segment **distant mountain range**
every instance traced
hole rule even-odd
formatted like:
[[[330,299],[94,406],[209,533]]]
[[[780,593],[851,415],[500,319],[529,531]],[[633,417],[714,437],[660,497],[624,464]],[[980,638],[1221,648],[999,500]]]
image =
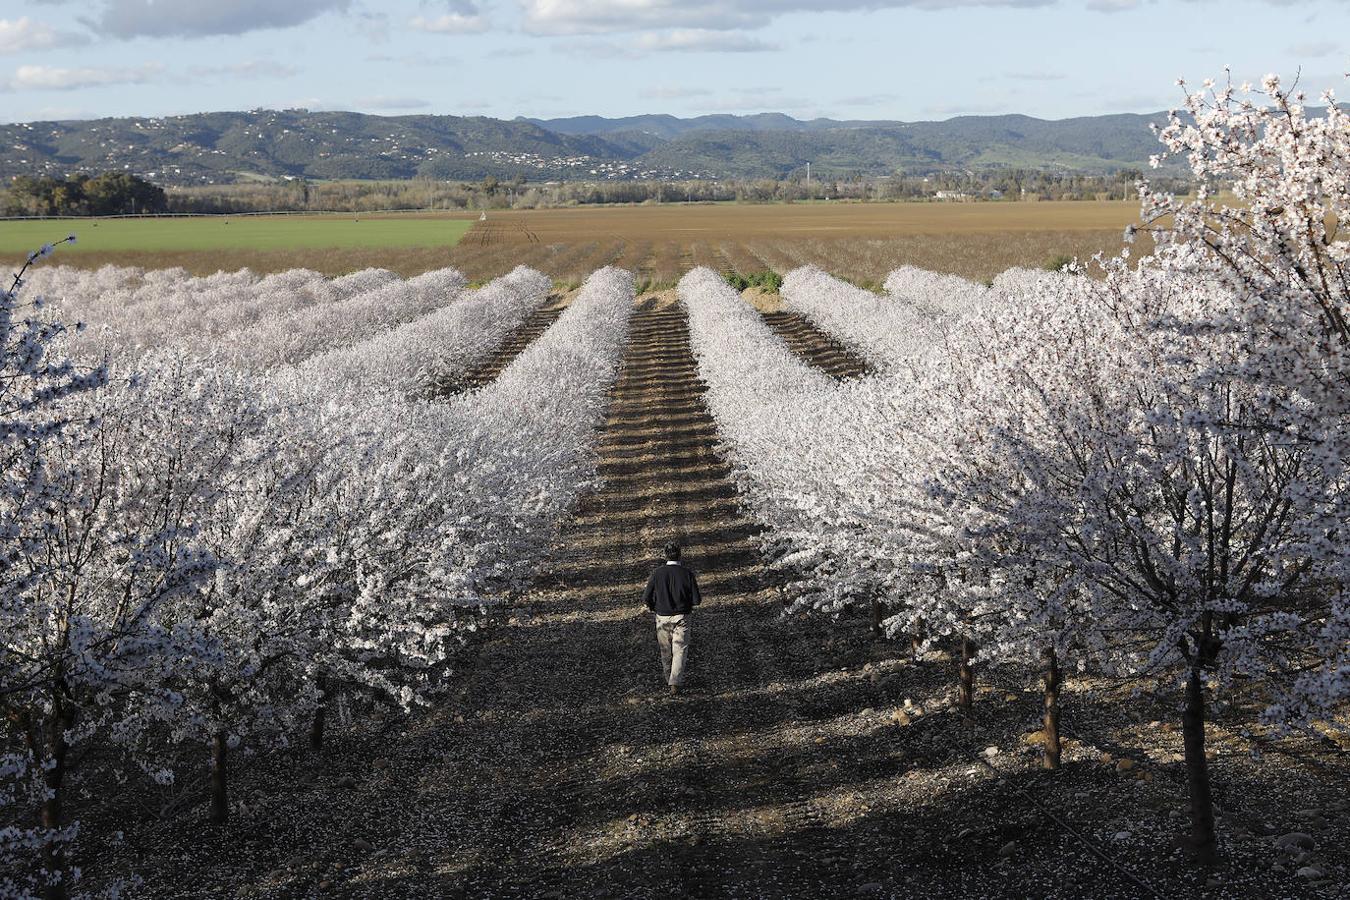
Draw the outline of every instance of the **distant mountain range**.
[[[1050,121],[1018,115],[960,117],[938,122],[799,120],[783,114],[717,115],[683,119],[667,115],[608,118],[591,116],[547,120],[417,115],[391,117],[294,109],[0,125],[0,176],[69,174],[76,172],[129,171],[166,185],[217,183],[260,178],[361,179],[524,177],[531,181],[654,178],[782,178],[800,174],[808,162],[821,178],[1015,167],[1093,174],[1144,168],[1159,147],[1148,125],[1165,121],[1165,115],[1114,115]]]

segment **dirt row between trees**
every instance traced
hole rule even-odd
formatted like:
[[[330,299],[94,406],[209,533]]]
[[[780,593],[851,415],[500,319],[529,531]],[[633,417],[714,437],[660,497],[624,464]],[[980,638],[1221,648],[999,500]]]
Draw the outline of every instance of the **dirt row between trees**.
[[[515,331],[484,361],[465,374],[460,383],[448,386],[452,392],[458,390],[468,390],[485,386],[495,380],[509,364],[546,331],[561,315],[574,296],[575,292],[551,294],[547,302],[529,316],[521,327]]]
[[[228,825],[213,829],[196,809],[183,821],[130,828],[124,857],[145,875],[147,896],[552,897],[1134,897],[1155,889],[1170,896],[1333,895],[1344,870],[1350,819],[1333,805],[1345,792],[1321,771],[1256,762],[1225,748],[1214,764],[1221,803],[1241,827],[1225,827],[1225,867],[1213,874],[1191,871],[1173,837],[1184,830],[1177,735],[1162,722],[1134,722],[1120,714],[1114,687],[1066,695],[1065,723],[1081,727],[1057,775],[1036,768],[1034,683],[1013,673],[979,688],[973,723],[953,712],[954,664],[937,653],[916,664],[899,643],[874,640],[863,621],[782,620],[778,589],[756,553],[757,524],[743,516],[704,401],[683,313],[668,293],[640,299],[624,364],[599,441],[601,487],[581,501],[534,591],[472,653],[454,697],[414,721],[336,728],[328,748],[300,763],[268,759],[245,767],[235,785],[246,806]],[[670,699],[661,683],[652,621],[638,599],[659,547],[671,537],[682,542],[707,598],[694,617],[691,682],[686,695]],[[1327,869],[1326,883],[1311,887],[1273,847],[1274,836],[1297,826],[1310,833],[1309,861]],[[778,320],[795,350],[841,374],[849,361],[806,322]]]

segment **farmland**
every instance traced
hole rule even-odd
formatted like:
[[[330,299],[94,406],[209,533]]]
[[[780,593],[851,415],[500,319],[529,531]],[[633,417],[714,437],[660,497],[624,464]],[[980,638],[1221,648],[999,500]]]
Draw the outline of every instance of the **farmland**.
[[[905,263],[983,281],[1012,266],[1038,266],[1059,255],[1089,257],[1098,252],[1119,250],[1124,226],[1137,220],[1138,207],[1135,203],[1068,202],[1056,203],[700,205],[670,205],[493,213],[486,223],[479,223],[451,253],[451,262],[476,281],[499,274],[519,262],[547,272],[560,282],[577,283],[597,265],[614,264],[636,272],[640,284],[671,286],[694,265],[747,273],[768,269],[784,273],[801,265],[817,264],[859,283],[879,285],[889,271]]]
[[[182,265],[192,271],[204,273],[250,265],[263,272],[280,271],[300,265],[294,260],[308,260],[331,275],[366,267],[346,262],[349,258],[377,259],[386,254],[426,255],[429,264],[422,271],[437,267],[430,260],[459,241],[472,224],[470,217],[415,215],[311,215],[171,217],[0,221],[0,252],[12,258],[70,232],[78,233],[78,243],[63,253],[64,260],[73,265],[94,266],[110,263],[156,267]]]
[[[197,275],[246,267],[265,274],[304,266],[334,276],[376,265],[409,276],[453,264],[475,282],[485,282],[523,263],[574,286],[594,270],[610,263],[634,271],[640,286],[669,287],[694,265],[747,273],[768,269],[783,273],[805,264],[821,265],[857,283],[879,286],[887,273],[904,263],[984,281],[1012,266],[1041,266],[1051,259],[1118,251],[1124,227],[1138,218],[1137,203],[1087,201],[1055,203],[668,205],[490,212],[487,221],[431,215],[401,217],[272,217],[189,220],[133,220],[0,223],[0,249],[16,255],[70,230],[79,232],[79,244],[62,258],[67,264],[89,267],[110,263],[154,268],[178,265]]]

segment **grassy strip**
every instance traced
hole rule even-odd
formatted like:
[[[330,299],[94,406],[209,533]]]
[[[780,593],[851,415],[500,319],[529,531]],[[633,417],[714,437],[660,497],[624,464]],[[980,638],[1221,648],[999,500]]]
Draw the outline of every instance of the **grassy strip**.
[[[73,231],[79,242],[62,255],[112,253],[170,253],[243,250],[264,251],[434,247],[449,248],[457,244],[473,224],[473,220],[420,216],[390,216],[374,217],[347,214],[328,216],[263,216],[191,218],[137,218],[45,221],[35,220],[0,222],[0,255],[18,255]]]

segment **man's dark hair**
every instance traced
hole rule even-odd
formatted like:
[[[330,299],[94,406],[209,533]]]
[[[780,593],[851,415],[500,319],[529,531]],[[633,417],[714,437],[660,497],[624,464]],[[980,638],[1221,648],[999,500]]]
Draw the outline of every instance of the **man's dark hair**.
[[[669,561],[678,561],[681,557],[681,547],[676,543],[672,542],[665,545],[663,551],[665,558]]]

